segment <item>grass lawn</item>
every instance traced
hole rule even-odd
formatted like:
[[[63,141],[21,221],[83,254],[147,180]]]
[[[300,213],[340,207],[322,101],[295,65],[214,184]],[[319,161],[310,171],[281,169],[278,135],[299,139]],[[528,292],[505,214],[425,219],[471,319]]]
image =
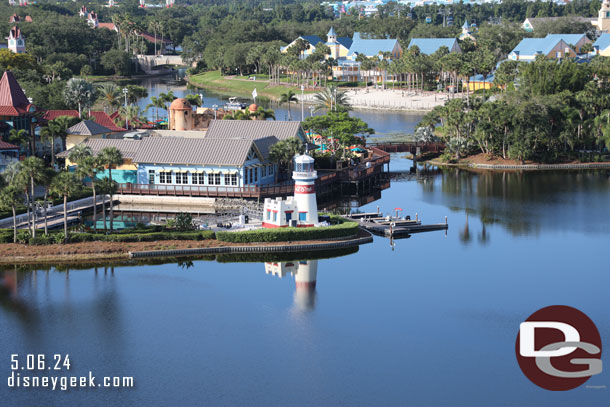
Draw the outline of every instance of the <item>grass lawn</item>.
[[[257,81],[249,80],[247,76],[235,76],[229,77],[221,76],[220,71],[211,71],[190,76],[188,81],[193,85],[198,86],[223,93],[229,93],[236,96],[244,96],[251,97],[252,92],[256,87],[258,96],[265,96],[275,100],[279,99],[281,95],[289,90],[293,90],[297,96],[301,93],[300,87],[276,85],[271,86],[266,80],[259,80],[267,77],[267,75],[257,75]],[[316,93],[316,91],[307,91],[304,93]]]

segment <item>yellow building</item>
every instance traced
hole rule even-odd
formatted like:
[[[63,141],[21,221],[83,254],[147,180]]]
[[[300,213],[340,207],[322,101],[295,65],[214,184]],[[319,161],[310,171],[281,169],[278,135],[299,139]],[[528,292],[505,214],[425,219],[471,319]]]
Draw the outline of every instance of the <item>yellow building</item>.
[[[70,149],[76,145],[80,144],[89,139],[106,139],[111,132],[111,130],[91,120],[84,120],[71,127],[67,131],[66,144],[66,148]]]
[[[593,20],[592,23],[599,31],[604,32],[610,32],[610,0],[603,0],[603,2],[598,13],[598,17],[597,20]]]

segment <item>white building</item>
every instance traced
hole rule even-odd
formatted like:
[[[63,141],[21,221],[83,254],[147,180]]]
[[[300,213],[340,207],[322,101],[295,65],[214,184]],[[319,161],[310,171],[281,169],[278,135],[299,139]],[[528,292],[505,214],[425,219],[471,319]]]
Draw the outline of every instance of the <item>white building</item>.
[[[295,157],[295,169],[293,172],[293,178],[295,181],[294,196],[288,197],[284,200],[280,197],[274,199],[266,198],[264,203],[263,222],[263,227],[272,228],[293,226],[304,227],[310,227],[318,224],[318,214],[315,187],[315,181],[317,178],[317,173],[314,169],[314,159],[308,155],[304,154]]]

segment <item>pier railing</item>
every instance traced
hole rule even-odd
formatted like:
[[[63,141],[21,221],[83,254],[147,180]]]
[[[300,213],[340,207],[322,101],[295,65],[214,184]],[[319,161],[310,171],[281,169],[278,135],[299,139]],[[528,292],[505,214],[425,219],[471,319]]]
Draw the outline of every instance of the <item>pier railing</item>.
[[[367,147],[385,151],[386,152],[405,152],[416,153],[418,148],[419,148],[421,152],[441,152],[445,149],[445,145],[442,143],[409,142],[383,142],[381,143],[368,143]]]

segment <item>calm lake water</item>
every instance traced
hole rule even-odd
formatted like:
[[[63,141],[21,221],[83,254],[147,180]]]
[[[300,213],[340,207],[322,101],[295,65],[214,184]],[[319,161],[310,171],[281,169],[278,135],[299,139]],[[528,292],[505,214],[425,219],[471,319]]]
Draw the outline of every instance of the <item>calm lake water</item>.
[[[568,392],[550,392],[534,386],[520,371],[514,352],[519,323],[541,307],[556,304],[570,305],[584,311],[597,325],[605,345],[610,344],[610,315],[608,249],[610,242],[610,172],[477,173],[451,170],[416,179],[399,173],[381,199],[360,209],[366,211],[403,209],[405,214],[418,214],[426,222],[440,222],[448,215],[450,229],[395,241],[379,238],[353,253],[325,259],[259,259],[253,262],[231,262],[227,259],[75,269],[58,266],[36,271],[9,268],[0,273],[5,288],[0,298],[0,388],[2,405],[120,406],[288,406],[543,406],[602,406],[610,400],[610,361],[607,350],[602,357],[606,370],[586,384],[607,387],[600,389],[582,387]],[[11,353],[70,354],[73,375],[135,376],[135,389],[58,391],[6,388]],[[410,162],[395,156],[391,165],[393,171],[408,170]]]
[[[360,118],[376,131],[376,136],[380,137],[389,136],[397,136],[413,134],[416,126],[424,115],[420,112],[411,112],[389,111],[358,109],[351,112],[352,116]],[[204,106],[209,107],[216,105],[222,108],[228,100],[229,95],[224,95],[208,90],[184,86],[176,86],[163,83],[162,79],[157,77],[141,81],[140,85],[146,87],[148,91],[148,97],[139,100],[138,104],[143,110],[151,103],[150,98],[154,96],[156,97],[161,93],[166,93],[171,90],[176,97],[183,97],[188,94],[198,94],[203,96]],[[272,102],[269,107],[275,111],[276,120],[289,120],[288,109],[286,105],[281,106]],[[301,104],[291,104],[292,119],[301,120]],[[148,120],[155,120],[155,111],[152,107],[148,112]],[[159,119],[167,116],[165,109],[159,109]],[[304,112],[306,117],[311,115],[308,105],[304,106]],[[243,102],[250,103],[253,101],[242,98]]]

